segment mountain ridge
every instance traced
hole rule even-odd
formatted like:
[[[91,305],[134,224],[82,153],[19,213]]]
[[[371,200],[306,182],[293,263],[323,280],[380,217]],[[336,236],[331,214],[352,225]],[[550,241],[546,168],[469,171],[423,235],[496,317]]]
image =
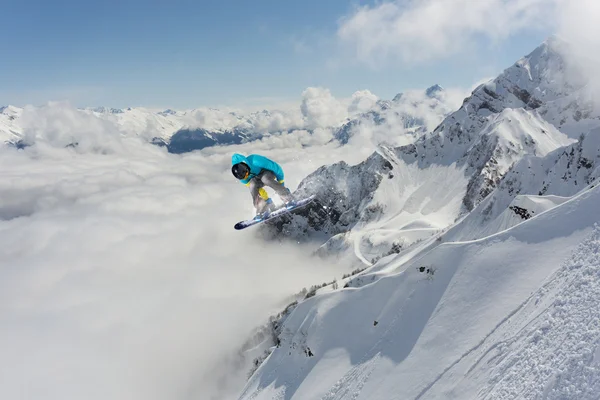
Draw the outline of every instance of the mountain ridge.
[[[125,136],[136,136],[150,143],[166,147],[171,153],[181,153],[213,146],[245,143],[273,135],[286,134],[294,131],[305,130],[312,132],[318,127],[331,130],[334,138],[345,144],[356,133],[354,127],[387,124],[380,129],[386,133],[391,128],[388,119],[404,118],[407,122],[405,129],[412,129],[411,136],[417,136],[425,132],[427,124],[431,125],[431,118],[439,122],[451,109],[442,89],[438,84],[429,88],[430,95],[414,91],[406,94],[400,102],[379,99],[371,104],[373,94],[360,92],[355,93],[352,102],[347,105],[346,116],[336,121],[311,122],[313,110],[309,107],[285,110],[263,110],[246,113],[208,108],[181,110],[166,109],[158,110],[141,107],[116,108],[104,107],[90,107],[77,109],[77,111],[113,124]],[[23,127],[19,126],[20,118],[23,112],[34,113],[39,108],[33,107],[20,108],[12,106],[5,106],[0,114],[0,141],[14,145],[24,140]],[[367,97],[369,101],[361,103],[361,97]],[[6,121],[12,117],[10,126]],[[11,110],[11,117],[6,110]],[[317,96],[322,94],[317,90]]]
[[[553,324],[552,314],[539,313],[538,302],[589,334],[586,344],[593,347],[600,337],[586,329],[586,318],[600,285],[584,278],[585,273],[595,274],[598,249],[598,178],[600,174],[600,119],[586,82],[572,77],[564,52],[565,43],[554,36],[492,80],[475,88],[459,109],[445,118],[437,127],[408,145],[396,147],[382,144],[365,161],[352,166],[342,162],[321,167],[300,182],[296,195],[318,194],[314,204],[262,230],[274,236],[285,234],[297,240],[311,237],[328,239],[315,254],[321,257],[355,257],[362,265],[357,274],[318,289],[315,295],[297,304],[278,329],[276,346],[264,355],[239,398],[257,400],[278,396],[282,398],[385,399],[395,396],[423,399],[497,398],[504,393],[562,399],[576,387],[583,399],[594,399],[599,385],[588,386],[575,375],[581,369],[566,359],[572,356],[586,366],[591,382],[600,382],[600,368],[567,339],[569,329]],[[582,288],[577,297],[587,310],[561,309],[562,300],[573,286]],[[553,371],[565,371],[564,379],[534,372],[549,364]],[[556,349],[568,342],[568,355],[556,354]],[[532,342],[544,360],[526,350]],[[502,375],[495,370],[510,371],[511,376]]]
[[[470,96],[466,98],[460,108],[446,117],[435,129],[422,135],[411,144],[393,148],[380,144],[380,154],[386,153],[395,165],[402,164],[401,169],[405,169],[412,165],[423,171],[439,166],[460,170],[468,182],[463,189],[455,190],[454,197],[461,197],[461,208],[454,210],[450,219],[455,219],[469,212],[491,193],[514,164],[527,155],[544,155],[558,148],[569,145],[575,140],[559,130],[552,122],[563,118],[559,115],[542,114],[537,110],[549,102],[567,98],[585,87],[569,83],[563,55],[559,51],[565,44],[557,38],[551,38],[506,69],[496,78],[475,88]],[[353,188],[347,187],[343,196],[335,195],[336,201],[330,202],[327,196],[327,188],[337,187],[331,179],[324,179],[320,185],[314,172],[299,185],[297,193],[301,197],[314,193],[321,193],[315,202],[295,217],[280,221],[275,227],[273,235],[287,233],[294,237],[303,236],[311,230],[318,231],[323,227],[330,234],[339,234],[360,221],[363,212],[372,216],[371,209],[383,209],[383,205],[352,202],[346,201]],[[389,171],[382,169],[374,170],[370,167],[365,167],[365,174],[373,176],[359,178],[360,182],[378,182],[366,190],[373,193],[377,191],[379,183],[386,180],[374,179],[374,175],[385,176]],[[337,221],[338,215],[354,215],[353,221],[347,221],[336,229],[331,229],[332,221]],[[422,198],[419,182],[413,180],[410,184],[418,198]],[[547,74],[562,74],[556,79],[549,79]],[[591,120],[591,125],[600,126],[600,120]],[[365,191],[362,183],[357,185],[356,190]],[[320,173],[335,176],[335,173],[326,173],[326,166]],[[288,228],[285,224],[296,225],[298,229]],[[396,190],[405,191],[401,182]],[[543,89],[543,95],[538,94],[539,84]],[[356,175],[361,175],[360,169],[354,169]],[[392,171],[392,176],[397,175],[399,171]],[[352,205],[352,213],[346,208]],[[323,213],[323,207],[327,207],[327,213]],[[578,111],[568,108],[569,113]],[[408,180],[400,173],[401,179]]]

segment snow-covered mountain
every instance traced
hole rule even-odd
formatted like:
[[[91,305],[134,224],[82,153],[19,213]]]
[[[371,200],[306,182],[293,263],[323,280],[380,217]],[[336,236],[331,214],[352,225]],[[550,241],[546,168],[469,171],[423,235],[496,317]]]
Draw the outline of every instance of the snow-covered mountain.
[[[329,239],[316,254],[324,256],[351,254],[364,265],[342,281],[323,286],[280,317],[269,356],[256,368],[240,399],[392,399],[495,399],[500,398],[597,399],[600,392],[600,321],[594,304],[600,300],[600,226],[600,189],[597,184],[600,173],[600,115],[590,88],[564,53],[566,44],[554,36],[495,79],[476,88],[457,111],[447,116],[436,128],[409,145],[396,147],[383,144],[365,161],[352,167],[344,162],[321,167],[298,185],[298,197],[315,192],[318,200],[304,210],[263,229],[270,234]]]
[[[585,86],[572,84],[560,48],[564,44],[555,38],[551,38],[493,80],[476,88],[457,111],[450,114],[430,133],[423,135],[413,144],[392,148],[382,145],[367,162],[350,168],[343,164],[324,167],[307,177],[298,187],[298,196],[316,193],[319,200],[292,221],[279,222],[277,229],[299,237],[312,230],[333,234],[345,232],[355,225],[371,221],[378,225],[388,226],[388,219],[410,226],[414,224],[427,229],[442,229],[459,217],[470,211],[491,193],[511,167],[526,155],[543,156],[576,140],[563,132],[551,122],[560,121],[579,111],[575,108],[564,109],[562,114],[540,113],[538,109],[551,103],[555,104],[585,90]],[[588,118],[586,126],[600,126],[600,119]],[[353,193],[369,193],[365,196],[357,196]]]
[[[445,237],[451,240],[469,240],[503,230],[543,212],[595,183],[600,176],[600,128],[596,128],[581,137],[576,143],[558,149],[543,157],[528,156],[522,159],[506,174],[496,189],[464,219],[463,225],[468,225],[469,229],[461,228],[459,236],[455,229],[449,231]]]
[[[188,123],[192,122],[192,118],[186,118],[188,112],[177,112],[170,110],[165,110],[159,111],[142,108],[133,108],[119,109],[103,107],[81,109],[81,111],[115,123],[126,134],[140,136],[148,140],[155,138],[167,140],[176,132],[181,129]]]
[[[234,112],[205,108],[179,111],[171,110],[155,110],[144,108],[133,108],[119,109],[103,107],[77,109],[82,113],[112,124],[124,136],[136,136],[155,144],[172,146],[172,152],[182,152],[214,145],[238,143],[262,137],[262,135],[276,132],[278,128],[297,129],[301,127],[301,119],[279,111],[267,111],[255,112],[244,115]],[[7,105],[0,114],[0,139],[6,143],[14,143],[24,138],[21,118],[24,112],[34,115],[39,110],[49,106],[20,108]]]
[[[600,179],[600,120],[594,92],[564,52],[566,44],[553,37],[491,81],[477,87],[463,103],[449,109],[445,90],[437,85],[420,92],[404,92],[388,102],[364,90],[341,102],[324,89],[310,88],[296,110],[242,113],[210,109],[168,110],[95,108],[78,110],[67,105],[0,109],[0,139],[24,148],[1,147],[0,216],[2,246],[0,334],[0,398],[15,398],[41,393],[52,398],[85,398],[100,379],[103,383],[100,398],[230,398],[233,391],[242,399],[503,399],[598,400],[600,391]],[[239,234],[230,226],[251,209],[250,199],[228,172],[231,147],[175,157],[146,142],[168,146],[173,153],[219,144],[250,142],[262,138],[267,140],[244,144],[242,151],[268,148],[290,176],[307,175],[294,192],[299,197],[315,193],[318,199],[308,207]],[[309,169],[351,153],[357,163],[341,162]],[[318,145],[298,145],[295,135],[317,139]]]

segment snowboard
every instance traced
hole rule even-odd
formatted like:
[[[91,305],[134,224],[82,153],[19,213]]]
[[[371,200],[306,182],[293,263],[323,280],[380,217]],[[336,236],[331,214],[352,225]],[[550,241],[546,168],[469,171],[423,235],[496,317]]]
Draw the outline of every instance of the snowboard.
[[[298,201],[293,205],[279,208],[275,210],[265,217],[263,218],[254,218],[249,220],[241,221],[235,224],[234,228],[237,230],[241,230],[267,221],[278,217],[288,213],[305,206],[315,199],[315,194],[306,198]]]

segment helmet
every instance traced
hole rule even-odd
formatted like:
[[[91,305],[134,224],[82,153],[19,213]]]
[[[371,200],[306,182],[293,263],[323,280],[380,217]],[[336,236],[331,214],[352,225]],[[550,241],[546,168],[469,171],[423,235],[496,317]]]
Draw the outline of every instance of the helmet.
[[[246,179],[249,174],[250,170],[250,169],[247,164],[243,163],[238,163],[233,165],[231,170],[233,175],[239,180],[241,180]]]

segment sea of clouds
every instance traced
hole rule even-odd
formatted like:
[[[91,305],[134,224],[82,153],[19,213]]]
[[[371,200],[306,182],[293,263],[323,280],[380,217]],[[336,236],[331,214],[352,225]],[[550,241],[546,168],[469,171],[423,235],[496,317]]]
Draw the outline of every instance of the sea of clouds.
[[[279,161],[286,172],[288,185],[294,190],[301,179],[322,165],[342,160],[358,163],[374,150],[363,146],[343,146],[331,141],[331,131],[317,128],[312,134],[301,129],[287,135],[274,135],[250,144],[211,148],[179,156],[134,137],[127,137],[113,124],[60,102],[24,112],[23,131],[31,146],[21,150],[6,146],[0,149],[0,314],[0,398],[101,399],[229,398],[242,389],[250,360],[239,360],[236,355],[253,330],[286,305],[283,301],[304,287],[340,276],[351,267],[310,257],[316,244],[263,241],[254,230],[234,231],[233,224],[254,214],[248,189],[236,181],[229,172],[232,152],[260,153]]]

